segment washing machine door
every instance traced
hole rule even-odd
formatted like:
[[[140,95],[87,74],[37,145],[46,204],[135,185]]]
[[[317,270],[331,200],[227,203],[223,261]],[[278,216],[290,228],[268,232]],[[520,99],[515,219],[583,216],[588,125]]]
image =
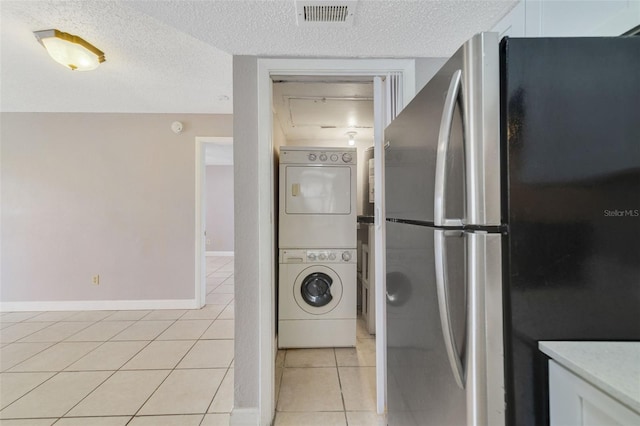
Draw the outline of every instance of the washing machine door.
[[[321,307],[330,303],[333,298],[331,291],[331,286],[333,282],[332,278],[326,274],[321,272],[317,272],[309,275],[304,279],[301,285],[301,293],[303,300],[313,307]]]
[[[328,313],[338,305],[342,297],[342,283],[338,275],[331,269],[323,265],[317,265],[306,269],[299,274],[294,285],[294,297],[299,307],[308,313],[313,314],[320,315]]]

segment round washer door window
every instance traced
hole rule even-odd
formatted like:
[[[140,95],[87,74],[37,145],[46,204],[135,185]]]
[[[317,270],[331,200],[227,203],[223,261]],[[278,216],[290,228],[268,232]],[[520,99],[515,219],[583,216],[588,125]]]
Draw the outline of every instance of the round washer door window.
[[[319,272],[317,273],[313,273],[307,276],[303,281],[301,285],[301,293],[303,300],[313,307],[321,307],[330,303],[332,299],[331,288],[333,281],[331,277],[324,273]]]
[[[302,271],[297,278],[293,289],[295,301],[301,309],[310,314],[319,315],[325,314],[333,310],[339,303],[342,297],[343,290],[341,281],[338,275],[331,269],[322,265],[316,265]]]

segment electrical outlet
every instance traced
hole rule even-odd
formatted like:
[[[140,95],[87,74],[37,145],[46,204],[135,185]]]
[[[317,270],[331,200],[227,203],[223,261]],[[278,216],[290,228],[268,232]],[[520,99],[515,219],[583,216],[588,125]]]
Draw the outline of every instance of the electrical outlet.
[[[95,285],[99,285],[100,283],[100,276],[98,275],[96,275],[92,277],[92,283]]]

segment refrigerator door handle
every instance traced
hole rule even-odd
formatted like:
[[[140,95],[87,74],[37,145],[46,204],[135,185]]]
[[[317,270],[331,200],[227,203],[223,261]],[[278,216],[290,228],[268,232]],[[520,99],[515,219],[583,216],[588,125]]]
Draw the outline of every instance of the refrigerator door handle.
[[[434,230],[434,237],[435,268],[436,274],[436,286],[441,324],[446,349],[453,375],[457,384],[461,389],[465,389],[465,373],[461,356],[456,346],[454,332],[452,326],[451,316],[448,297],[447,262],[445,244],[446,232],[452,231]]]
[[[439,132],[436,161],[435,176],[434,199],[434,224],[437,226],[462,226],[462,219],[446,219],[445,214],[446,184],[447,180],[446,173],[447,156],[450,144],[451,129],[454,115],[455,108],[461,85],[461,80],[462,70],[456,70],[453,74],[450,83],[444,105]]]

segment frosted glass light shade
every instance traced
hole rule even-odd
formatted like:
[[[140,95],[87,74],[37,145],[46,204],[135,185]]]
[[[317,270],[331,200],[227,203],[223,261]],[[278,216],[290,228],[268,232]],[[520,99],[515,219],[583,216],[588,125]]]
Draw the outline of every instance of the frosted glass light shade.
[[[53,29],[52,30],[36,31],[34,34],[38,40],[45,48],[51,57],[57,62],[72,70],[85,71],[92,70],[98,67],[100,63],[105,61],[104,53],[86,41],[79,37]]]

